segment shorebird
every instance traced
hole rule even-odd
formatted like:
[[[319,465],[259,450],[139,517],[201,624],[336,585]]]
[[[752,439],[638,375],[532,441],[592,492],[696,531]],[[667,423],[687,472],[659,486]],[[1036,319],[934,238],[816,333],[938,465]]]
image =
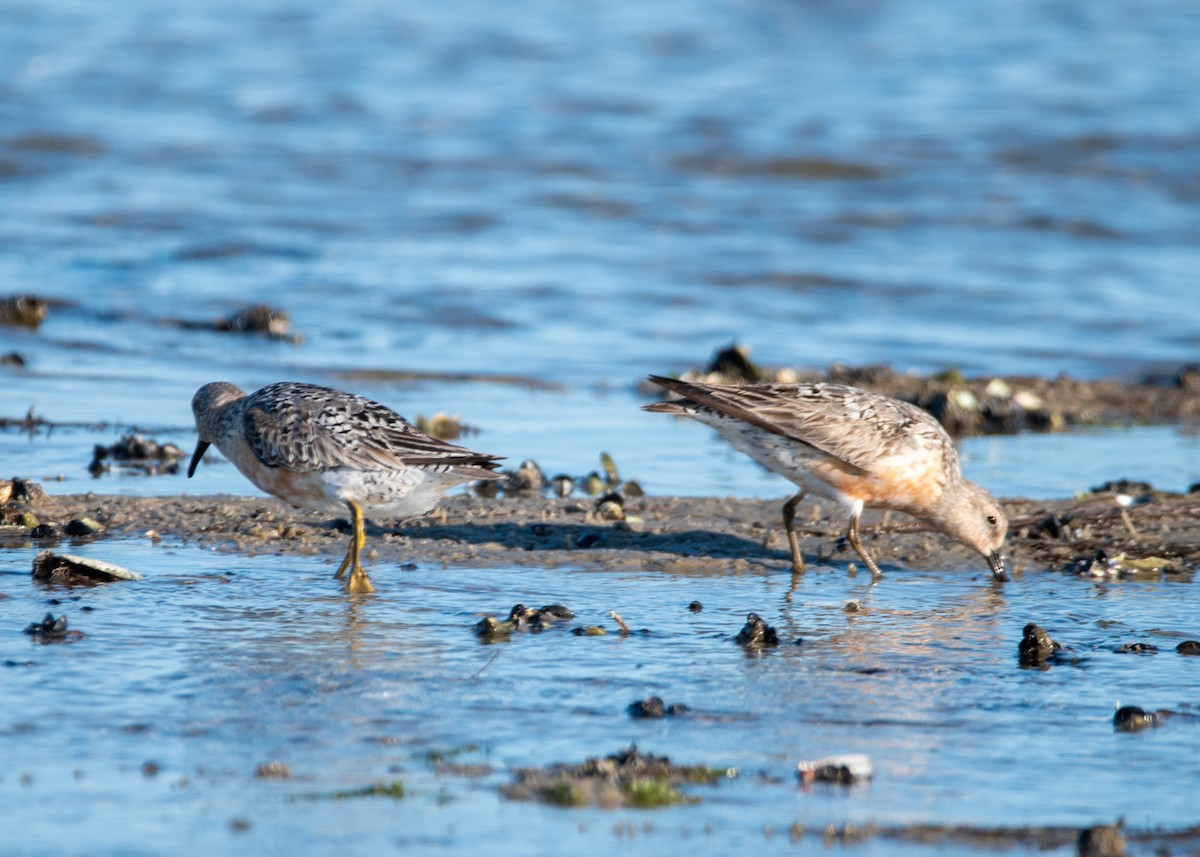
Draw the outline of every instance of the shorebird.
[[[200,387],[191,402],[199,437],[187,474],[190,479],[208,447],[213,444],[258,488],[296,507],[333,514],[349,511],[353,533],[347,553],[334,576],[339,580],[349,570],[344,589],[350,593],[366,593],[375,590],[359,560],[365,543],[364,516],[410,517],[430,511],[448,488],[473,480],[497,478],[498,456],[482,454],[430,437],[384,405],[350,393],[303,383],[286,382],[271,384],[250,395],[229,382],[213,382]]]
[[[962,476],[957,454],[947,433],[932,415],[914,405],[884,395],[833,383],[714,385],[650,376],[651,381],[684,398],[643,406],[648,411],[686,415],[715,428],[734,448],[796,484],[801,490],[783,505],[783,519],[791,550],[793,571],[801,572],[805,568],[794,526],[795,508],[807,492],[833,500],[849,511],[848,541],[876,577],[881,573],[859,539],[859,519],[865,507],[897,510],[910,514],[985,556],[996,581],[1006,579],[1001,547],[1007,531],[1007,519],[1001,506],[989,492]]]

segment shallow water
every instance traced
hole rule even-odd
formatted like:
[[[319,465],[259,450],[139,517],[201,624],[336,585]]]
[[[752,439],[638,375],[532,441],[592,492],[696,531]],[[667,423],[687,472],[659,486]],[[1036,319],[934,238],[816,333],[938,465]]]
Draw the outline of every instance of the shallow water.
[[[0,474],[45,478],[51,493],[254,493],[216,455],[193,479],[86,473],[92,448],[135,426],[191,451],[191,391],[220,377],[250,388],[289,378],[352,388],[410,415],[450,411],[481,430],[467,445],[581,476],[605,449],[652,493],[782,497],[788,489],[698,426],[639,412],[635,383],[648,372],[681,372],[736,339],[768,365],[889,364],[903,370],[1141,378],[1194,360],[1198,108],[1193,83],[1200,12],[1194,4],[1031,0],[986,6],[925,0],[556,4],[529,0],[498,14],[492,5],[276,2],[171,8],[140,0],[112,6],[63,1],[6,5],[0,48],[0,295],[29,291],[57,300],[39,331],[0,327],[0,353],[20,352],[27,367],[0,366],[0,416],[83,424],[32,434],[0,430]],[[783,829],[850,820],[1083,824],[1123,816],[1133,825],[1188,824],[1194,727],[1180,719],[1149,735],[1115,736],[1108,721],[1117,700],[1151,707],[1196,704],[1187,659],[1110,655],[1108,646],[1160,630],[1198,636],[1189,584],[1102,585],[1032,573],[995,594],[977,573],[895,574],[877,588],[834,571],[809,575],[789,605],[785,575],[686,578],[576,569],[376,569],[380,595],[357,605],[338,595],[321,560],[218,556],[183,546],[111,540],[81,549],[145,572],[147,582],[87,591],[57,607],[27,579],[32,549],[0,552],[0,659],[13,660],[0,710],[0,797],[22,826],[2,825],[0,851],[41,855],[90,846],[92,854],[193,853],[394,848],[460,853],[512,842],[513,830],[546,830],[540,843],[609,844],[630,852],[662,851],[685,837],[704,851],[794,850]],[[1192,426],[964,440],[965,471],[1001,496],[1060,497],[1123,477],[1179,492],[1200,479],[1200,443]],[[609,753],[634,740],[649,751],[743,770],[692,806],[656,813],[550,810],[497,798],[508,767]],[[556,632],[484,648],[467,631],[477,611],[502,612],[514,602],[564,601],[591,622],[616,608],[651,637],[578,639]],[[798,757],[860,748],[873,754],[880,776],[867,790],[798,792],[789,774]],[[192,329],[256,301],[284,308],[304,342],[296,345]],[[1085,663],[1041,673],[1016,669],[1015,640],[1031,618],[1086,652]],[[749,658],[728,640],[751,608],[806,645]],[[479,781],[436,777],[422,754],[471,747],[498,772]],[[629,723],[623,706],[652,692],[712,715],[654,724]],[[346,378],[347,369],[521,375],[533,384]],[[51,608],[89,635],[70,646],[36,646],[18,632]],[[412,795],[403,801],[299,799],[391,778],[394,764]],[[294,781],[256,781],[253,767],[277,757],[293,767]],[[855,847],[863,855],[922,850],[877,839]],[[854,596],[870,608],[855,618],[839,611]]]
[[[474,570],[425,566],[376,569],[377,596],[352,601],[334,591],[328,566],[309,558],[233,557],[181,547],[108,542],[80,549],[142,570],[147,581],[71,591],[34,588],[20,575],[34,551],[6,551],[0,626],[14,630],[47,610],[62,611],[86,637],[71,644],[40,644],[8,632],[0,644],[10,708],[0,731],[0,798],[22,826],[3,835],[7,853],[49,854],[69,819],[72,843],[88,842],[92,854],[156,853],[155,842],[171,841],[173,853],[214,853],[236,848],[278,852],[286,842],[304,842],[309,854],[415,845],[465,855],[529,827],[568,851],[610,841],[633,853],[659,853],[687,835],[714,853],[748,841],[769,851],[792,850],[786,831],[797,821],[815,837],[826,823],[1088,824],[1122,817],[1137,827],[1194,823],[1192,753],[1198,733],[1193,661],[1169,650],[1196,628],[1186,586],[1159,583],[1110,585],[1035,573],[996,589],[977,572],[894,573],[876,586],[841,569],[814,569],[790,592],[790,574],[733,575],[715,563],[711,576],[525,568]],[[678,761],[737,768],[738,778],[690,790],[701,803],[657,812],[550,809],[501,799],[496,790],[514,768],[616,751],[630,743]],[[504,612],[515,601],[566,603],[577,615],[567,626],[604,624],[612,609],[641,634],[575,638],[564,627],[484,645],[469,630],[479,614]],[[797,787],[793,766],[801,758],[851,751],[870,753],[878,771],[873,782],[857,788]],[[1018,668],[1015,649],[1023,625],[1034,618],[1074,649],[1079,662],[1039,671]],[[1185,712],[1154,732],[1114,734],[1110,719],[1117,703]],[[750,609],[765,616],[786,644],[749,655],[731,640]],[[693,708],[685,717],[633,722],[623,711],[630,702],[652,694]],[[332,799],[339,792],[400,778],[407,797]],[[436,773],[428,753],[492,768],[478,779]],[[256,779],[256,767],[276,760],[290,767],[291,780]],[[1111,648],[1138,640],[1158,643],[1158,655],[1119,655]],[[896,850],[879,840],[861,848],[865,854]],[[617,831],[628,822],[638,833],[625,843]],[[843,612],[849,598],[862,603],[859,614]]]

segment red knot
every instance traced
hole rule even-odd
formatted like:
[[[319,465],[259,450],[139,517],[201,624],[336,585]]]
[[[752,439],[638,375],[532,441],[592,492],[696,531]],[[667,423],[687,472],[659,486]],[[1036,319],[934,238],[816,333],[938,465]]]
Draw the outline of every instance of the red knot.
[[[351,593],[366,593],[374,589],[359,559],[365,543],[364,516],[410,517],[430,511],[448,488],[473,480],[497,478],[498,456],[482,454],[430,437],[385,406],[363,397],[320,386],[289,382],[271,384],[250,395],[228,382],[213,382],[198,389],[191,402],[199,437],[187,474],[190,479],[208,447],[213,444],[258,488],[298,508],[340,515],[349,510],[353,532],[348,551],[334,577],[340,580],[348,569],[345,590]]]
[[[713,427],[736,449],[796,484],[801,490],[783,506],[783,519],[791,550],[793,571],[802,572],[804,564],[794,527],[795,508],[807,492],[833,500],[849,512],[848,540],[874,575],[881,574],[859,539],[859,519],[864,507],[896,510],[910,514],[985,556],[996,580],[1006,580],[1001,546],[1008,528],[1004,509],[990,493],[962,476],[957,453],[947,433],[929,413],[911,404],[884,395],[833,383],[767,384],[736,386],[701,384],[650,375],[651,381],[685,398],[644,406],[647,411],[686,415]]]

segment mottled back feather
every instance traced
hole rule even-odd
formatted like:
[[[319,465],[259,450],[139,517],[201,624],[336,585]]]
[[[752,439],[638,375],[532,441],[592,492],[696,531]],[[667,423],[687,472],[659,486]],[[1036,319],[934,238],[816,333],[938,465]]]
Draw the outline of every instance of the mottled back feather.
[[[833,383],[765,384],[732,386],[695,383],[651,375],[650,380],[687,399],[647,406],[648,410],[672,411],[690,406],[710,409],[742,420],[772,433],[807,444],[854,467],[869,471],[881,458],[941,449],[947,463],[957,464],[957,456],[948,435],[931,415],[914,405],[883,395]],[[847,426],[856,424],[869,431],[847,431]]]
[[[305,472],[345,466],[360,469],[396,469],[407,466],[446,470],[470,478],[492,478],[500,456],[482,454],[430,437],[387,407],[363,397],[318,386],[291,382],[268,385],[246,398],[243,420],[244,437],[257,459],[267,466]]]

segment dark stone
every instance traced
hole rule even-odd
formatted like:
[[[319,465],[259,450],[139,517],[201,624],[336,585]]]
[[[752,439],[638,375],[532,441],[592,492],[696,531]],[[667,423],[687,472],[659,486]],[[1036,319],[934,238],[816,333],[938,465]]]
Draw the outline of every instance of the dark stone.
[[[718,374],[724,377],[728,383],[755,383],[763,380],[765,376],[763,370],[752,362],[749,358],[747,349],[737,344],[731,344],[715,353],[705,369],[706,374]]]
[[[1115,731],[1136,732],[1149,728],[1157,728],[1160,724],[1160,719],[1156,713],[1146,711],[1136,706],[1124,706],[1115,712],[1113,722]]]
[[[643,700],[632,702],[627,708],[627,713],[634,718],[657,719],[665,717],[666,713],[664,702],[660,697],[653,696]]]
[[[1023,636],[1018,646],[1018,659],[1020,664],[1028,666],[1039,666],[1045,664],[1053,658],[1055,654],[1061,651],[1062,647],[1052,639],[1046,631],[1034,623],[1028,623],[1023,630]]]
[[[81,631],[68,630],[68,621],[65,614],[56,618],[48,612],[40,623],[32,623],[24,629],[24,633],[43,643],[64,642],[79,639],[84,635]]]
[[[1064,526],[1071,520],[1069,515],[1050,515],[1029,529],[1028,534],[1029,538],[1045,538],[1059,540],[1069,537],[1069,530]]]
[[[580,535],[575,541],[576,547],[587,549],[603,544],[604,538],[602,534],[594,531],[590,531]]]
[[[749,613],[745,625],[734,639],[738,644],[746,647],[757,648],[780,645],[777,632],[755,613]]]
[[[690,710],[687,705],[680,703],[665,705],[661,697],[653,696],[644,700],[636,701],[628,706],[626,710],[630,716],[636,719],[658,719],[666,717],[678,716]]]
[[[57,524],[51,523],[41,523],[31,529],[30,534],[30,538],[37,540],[51,540],[61,538],[62,534]]]
[[[1077,854],[1081,857],[1122,857],[1125,853],[1125,846],[1120,823],[1113,825],[1098,825],[1080,831],[1077,841]]]

